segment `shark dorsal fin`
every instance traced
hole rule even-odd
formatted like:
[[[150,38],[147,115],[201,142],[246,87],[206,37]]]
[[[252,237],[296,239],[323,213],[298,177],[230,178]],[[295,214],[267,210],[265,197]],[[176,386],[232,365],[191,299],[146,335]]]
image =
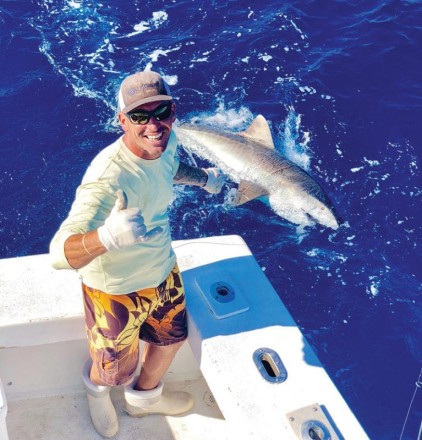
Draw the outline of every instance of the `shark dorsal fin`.
[[[273,140],[269,126],[267,121],[262,115],[258,115],[253,121],[249,127],[244,132],[240,132],[239,135],[252,138],[260,142],[266,147],[270,149],[274,149],[275,148]]]

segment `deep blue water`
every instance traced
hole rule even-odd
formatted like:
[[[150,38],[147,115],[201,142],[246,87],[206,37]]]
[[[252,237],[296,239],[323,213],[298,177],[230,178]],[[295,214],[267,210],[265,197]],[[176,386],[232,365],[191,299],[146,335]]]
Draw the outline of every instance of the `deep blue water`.
[[[121,78],[134,71],[151,68],[165,74],[177,99],[178,116],[183,122],[196,117],[233,130],[243,129],[259,112],[269,120],[278,150],[308,170],[326,189],[345,223],[336,233],[316,226],[302,233],[257,201],[232,210],[224,201],[224,194],[212,197],[199,190],[178,187],[170,212],[174,239],[236,233],[243,237],[371,439],[416,439],[422,416],[422,390],[417,390],[406,425],[406,417],[421,367],[421,224],[420,127],[422,119],[421,66],[422,1],[297,1],[191,0],[114,2],[31,0],[3,0],[0,5],[1,73],[0,79],[1,163],[0,258],[46,253],[51,237],[69,209],[76,188],[91,158],[119,134],[114,117],[115,94]],[[187,159],[203,165],[202,159],[180,152]]]

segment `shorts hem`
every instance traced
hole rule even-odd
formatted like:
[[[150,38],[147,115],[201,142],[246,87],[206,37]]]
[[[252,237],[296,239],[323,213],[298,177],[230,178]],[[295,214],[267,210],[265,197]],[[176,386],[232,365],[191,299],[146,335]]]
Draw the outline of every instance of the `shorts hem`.
[[[146,343],[153,345],[160,346],[164,346],[173,345],[179,342],[182,342],[187,340],[187,336],[184,336],[184,337],[173,339],[170,341],[158,342],[154,341],[150,341],[146,339],[140,338],[140,340]]]

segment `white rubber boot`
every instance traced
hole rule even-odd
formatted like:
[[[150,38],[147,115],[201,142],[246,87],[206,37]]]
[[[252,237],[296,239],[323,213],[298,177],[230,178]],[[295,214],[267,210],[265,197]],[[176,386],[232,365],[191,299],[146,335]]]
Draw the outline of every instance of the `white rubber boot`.
[[[193,396],[186,392],[179,391],[173,392],[163,392],[163,384],[162,382],[153,390],[142,391],[134,390],[133,386],[137,383],[136,379],[133,383],[125,388],[126,412],[131,416],[136,417],[140,417],[153,414],[157,414],[173,416],[181,415],[186,413],[194,406],[194,400]]]
[[[110,397],[110,387],[95,385],[90,379],[91,361],[87,361],[83,369],[83,373],[82,375],[85,388],[87,392],[87,396],[92,423],[99,434],[106,438],[110,438],[115,436],[119,430],[117,415],[113,404]]]

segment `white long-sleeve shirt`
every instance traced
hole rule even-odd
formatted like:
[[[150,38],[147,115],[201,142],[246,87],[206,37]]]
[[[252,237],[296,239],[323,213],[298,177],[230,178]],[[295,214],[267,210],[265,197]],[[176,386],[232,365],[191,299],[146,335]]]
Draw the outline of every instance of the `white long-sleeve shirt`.
[[[177,144],[176,137],[172,131],[166,150],[159,159],[145,160],[134,155],[126,146],[121,138],[100,152],[89,166],[77,191],[71,210],[50,243],[50,252],[53,267],[57,269],[74,269],[69,265],[64,252],[64,243],[71,235],[83,233],[96,229],[102,225],[116,202],[116,190],[121,189],[126,193],[128,200],[128,207],[139,207],[148,230],[160,225],[164,233],[153,236],[151,240],[98,256],[90,263],[78,271],[84,283],[89,286],[111,294],[124,294],[145,288],[158,286],[167,276],[175,265],[176,259],[172,249],[167,209],[173,197],[173,178],[179,166],[179,162],[175,155]]]

